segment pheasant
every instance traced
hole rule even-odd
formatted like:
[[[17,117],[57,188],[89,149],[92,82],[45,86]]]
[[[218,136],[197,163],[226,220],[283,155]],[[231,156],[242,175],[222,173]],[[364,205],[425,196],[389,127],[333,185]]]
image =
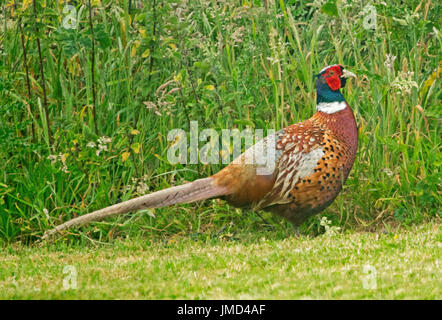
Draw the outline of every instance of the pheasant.
[[[155,208],[213,198],[222,198],[235,207],[257,210],[265,210],[281,216],[291,222],[294,227],[299,226],[309,217],[320,212],[330,205],[340,192],[349,174],[356,156],[358,140],[358,131],[353,113],[340,90],[345,86],[347,77],[356,77],[353,73],[347,70],[341,65],[331,65],[323,69],[316,75],[317,111],[310,119],[289,126],[267,137],[248,149],[240,156],[222,170],[210,177],[196,180],[186,184],[169,188],[113,205],[105,208],[70,220],[46,232],[43,238],[46,238],[64,229],[103,219],[107,217],[148,208]],[[247,156],[259,156],[265,145],[274,145],[273,169],[266,172],[259,172],[263,165],[244,161]]]

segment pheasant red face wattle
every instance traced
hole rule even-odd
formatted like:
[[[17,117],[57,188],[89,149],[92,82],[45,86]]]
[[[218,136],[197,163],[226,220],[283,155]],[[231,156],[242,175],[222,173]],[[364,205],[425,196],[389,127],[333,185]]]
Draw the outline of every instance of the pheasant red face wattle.
[[[340,78],[342,75],[341,66],[337,65],[338,66],[333,66],[327,69],[322,76],[324,77],[327,83],[331,90],[335,91],[340,89],[341,87],[341,78]]]

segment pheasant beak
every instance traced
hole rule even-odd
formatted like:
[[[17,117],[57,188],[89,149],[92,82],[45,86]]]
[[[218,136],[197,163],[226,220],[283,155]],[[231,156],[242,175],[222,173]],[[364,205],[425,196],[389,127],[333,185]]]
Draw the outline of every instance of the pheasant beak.
[[[347,78],[352,77],[356,78],[356,75],[353,73],[345,69],[343,69],[342,73],[341,78]]]

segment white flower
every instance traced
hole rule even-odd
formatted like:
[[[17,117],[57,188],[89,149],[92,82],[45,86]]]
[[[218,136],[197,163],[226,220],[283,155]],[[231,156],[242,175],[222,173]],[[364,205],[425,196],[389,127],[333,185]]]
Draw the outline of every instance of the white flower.
[[[326,0],[315,0],[311,3],[306,4],[307,6],[311,6],[318,9],[322,7],[325,4]]]
[[[149,188],[145,182],[141,181],[140,180],[136,188],[137,193],[141,195],[144,194],[146,194],[149,189]]]
[[[97,140],[98,144],[105,145],[103,144],[107,144],[113,141],[112,140],[112,139],[106,136],[103,136],[101,137]]]
[[[101,152],[106,151],[108,151],[108,146],[106,145],[112,142],[112,139],[106,136],[101,136],[97,141],[98,143],[97,148],[96,155],[99,156]]]
[[[55,164],[57,160],[57,155],[50,155],[46,158],[51,161],[51,164]]]
[[[334,236],[338,234],[340,232],[341,228],[336,226],[331,226],[331,221],[327,219],[327,217],[323,216],[320,221],[320,225],[324,227],[325,229],[325,235],[328,236]]]
[[[280,61],[279,59],[272,57],[267,57],[267,61],[268,60],[270,61],[272,65],[275,64],[279,63]]]
[[[86,146],[90,148],[95,148],[96,146],[96,144],[95,143],[91,141],[92,142],[89,142]]]
[[[65,173],[69,173],[68,169],[66,164],[63,164],[61,170]]]
[[[414,87],[418,87],[417,83],[411,79],[414,75],[414,72],[400,72],[398,76],[396,77],[392,83],[391,87],[397,89],[397,92],[402,95],[409,94],[411,93],[411,89]]]
[[[386,59],[384,63],[385,67],[386,67],[391,70],[394,71],[394,61],[395,61],[397,57],[389,54],[387,54],[386,57]]]
[[[134,188],[136,192],[138,195],[142,195],[146,194],[149,189],[150,189],[148,185],[147,185],[145,181],[146,181],[148,177],[149,176],[145,175],[144,176],[140,178],[132,177],[131,180],[131,185],[135,187]],[[127,192],[130,191],[131,187],[132,186],[126,186],[123,188],[123,192]]]
[[[243,42],[243,38],[244,26],[241,27],[236,29],[235,30],[232,34],[231,37],[234,43],[239,43]]]
[[[96,155],[99,156],[102,151],[108,151],[107,145],[100,145],[102,144],[98,145],[98,150],[96,151]]]
[[[55,165],[59,160],[61,164],[61,171],[63,171],[65,173],[69,173],[66,163],[66,159],[68,155],[69,154],[65,154],[59,153],[59,155],[50,155],[46,158],[49,160],[50,160],[52,165]]]

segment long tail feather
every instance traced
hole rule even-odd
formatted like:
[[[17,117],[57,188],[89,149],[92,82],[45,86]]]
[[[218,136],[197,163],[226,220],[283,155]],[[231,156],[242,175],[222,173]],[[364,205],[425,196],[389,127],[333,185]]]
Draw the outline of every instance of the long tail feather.
[[[71,227],[84,225],[93,221],[101,220],[108,217],[148,208],[155,208],[167,206],[180,203],[185,203],[212,198],[228,194],[227,188],[216,186],[212,177],[201,179],[186,184],[162,190],[143,196],[120,203],[110,206],[70,220],[46,232],[42,238],[45,239],[63,230]]]

